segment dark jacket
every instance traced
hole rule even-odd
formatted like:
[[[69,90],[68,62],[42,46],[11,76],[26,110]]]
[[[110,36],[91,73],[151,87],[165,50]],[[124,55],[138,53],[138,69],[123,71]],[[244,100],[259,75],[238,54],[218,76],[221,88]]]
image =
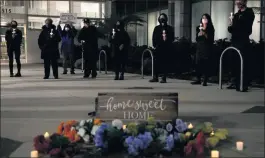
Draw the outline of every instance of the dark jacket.
[[[206,30],[202,30],[205,34],[206,35],[198,36],[198,35],[200,31],[199,27],[200,26],[196,27],[196,38],[197,44],[196,59],[197,63],[200,59],[208,59],[210,58],[213,46],[214,40],[215,31],[214,28],[207,28]]]
[[[116,32],[114,36],[114,39],[112,39],[113,33],[110,34],[110,38],[109,41],[111,45],[112,49],[112,57],[118,56],[121,57],[127,57],[128,55],[129,45],[130,47],[130,41],[131,41],[129,36],[127,32],[123,29],[119,31],[116,30],[115,32]],[[124,46],[122,50],[119,49],[119,48],[123,43]]]
[[[84,52],[84,58],[86,59],[91,58],[95,59],[96,56],[97,58],[98,50],[98,35],[97,30],[95,26],[89,26],[88,28],[84,27],[80,30],[78,37],[78,42],[82,43],[81,42],[83,39],[85,42],[84,46],[83,44]]]
[[[163,51],[163,50],[167,48],[168,49],[172,49],[172,44],[174,40],[174,32],[173,27],[172,27],[168,25],[162,26],[163,25],[159,25],[155,27],[153,33],[152,41],[153,43],[153,47],[156,48],[157,52],[159,53],[161,51],[166,52],[164,53],[168,52],[168,53],[171,51]],[[163,30],[165,30],[166,34],[166,39],[164,42],[163,38],[162,33],[163,35]]]
[[[51,59],[58,59],[60,58],[59,49],[59,43],[61,40],[59,33],[56,29],[56,26],[54,25],[53,24],[51,28],[49,28],[44,25],[38,39],[38,43],[39,47],[41,50],[41,58],[44,59],[48,58]],[[52,29],[53,37],[50,36],[50,35]]]
[[[9,29],[6,31],[5,38],[7,45],[7,47],[8,51],[17,50],[15,51],[20,51],[20,47],[22,42],[22,33],[19,29],[15,29],[14,32],[13,32],[13,29]],[[13,39],[13,34],[14,33],[14,37]]]
[[[242,12],[242,11],[239,10],[234,16],[232,24],[233,25],[228,27],[228,31],[232,34],[232,43],[245,43],[245,42],[249,43],[249,37],[252,33],[252,28],[253,22],[255,18],[254,12],[253,12],[252,8],[246,8],[246,10]]]
[[[64,29],[62,30],[61,26],[59,25],[58,24],[57,29],[60,35],[62,41],[60,42],[62,42],[61,46],[61,50],[62,54],[67,55],[69,53],[74,53],[74,39],[77,33],[77,31],[74,27],[70,27],[70,25],[65,25]],[[67,26],[71,29],[69,31],[65,31],[65,27]]]

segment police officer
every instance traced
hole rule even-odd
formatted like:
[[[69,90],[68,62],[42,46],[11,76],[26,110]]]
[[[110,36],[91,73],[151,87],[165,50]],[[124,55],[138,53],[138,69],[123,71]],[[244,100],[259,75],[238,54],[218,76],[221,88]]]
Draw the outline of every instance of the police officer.
[[[15,75],[15,77],[21,77],[21,64],[20,60],[21,50],[22,37],[22,33],[17,27],[18,23],[16,21],[12,21],[11,24],[11,29],[9,29],[6,31],[5,38],[7,45],[7,49],[9,60],[10,77],[14,77],[13,68],[13,59],[14,59],[13,55],[15,54],[15,58],[17,65],[17,72]]]
[[[53,23],[52,19],[48,19],[50,18],[46,19],[45,24],[42,28],[42,30],[39,36],[38,41],[39,48],[41,49],[41,57],[44,61],[44,70],[45,76],[44,74],[44,79],[49,79],[50,73],[50,66],[52,65],[54,79],[58,79],[58,61],[56,61],[60,58],[59,49],[59,43],[61,40],[59,33],[56,29],[56,27]]]
[[[250,41],[249,37],[252,33],[252,27],[255,17],[254,13],[252,9],[247,7],[247,0],[236,0],[236,4],[239,10],[238,11],[234,16],[230,17],[230,27],[229,25],[228,30],[232,35],[232,45],[238,49],[239,49],[242,55],[244,63],[243,84],[243,92],[247,92],[248,90],[249,78],[248,80],[249,70],[249,55]],[[235,78],[235,83],[226,88],[231,89],[235,89],[240,92],[240,62],[239,57],[236,57],[234,62],[235,66],[235,68],[233,71],[233,75]]]
[[[115,28],[114,27],[110,36],[110,42],[112,46],[112,55],[115,66],[115,76],[114,80],[124,80],[124,74],[126,61],[128,57],[128,49],[130,45],[130,38],[127,32],[125,31],[123,22],[121,21],[117,21]]]
[[[97,77],[96,66],[97,61],[98,45],[98,35],[96,27],[90,24],[90,20],[87,18],[86,18],[82,21],[84,22],[84,26],[79,33],[78,37],[78,41],[83,44],[82,45],[84,50],[84,73],[84,78],[88,78],[90,75],[91,74],[93,79]]]
[[[167,24],[168,20],[167,14],[161,13],[158,19],[159,25],[154,28],[153,35],[153,46],[155,49],[155,55],[154,53],[155,59],[155,73],[153,79],[152,79],[148,82],[157,82],[159,81],[158,76],[159,78],[159,73],[161,73],[163,74],[162,79],[160,82],[161,83],[166,83],[167,71],[168,67],[167,67],[169,56],[172,50],[174,38],[174,32],[173,27]]]

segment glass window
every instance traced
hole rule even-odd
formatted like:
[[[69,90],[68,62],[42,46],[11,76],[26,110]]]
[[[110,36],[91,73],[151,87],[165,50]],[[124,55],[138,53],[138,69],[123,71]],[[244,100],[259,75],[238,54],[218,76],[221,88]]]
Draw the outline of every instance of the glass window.
[[[49,11],[49,15],[58,16],[61,14],[59,13],[69,13],[69,1],[49,1],[48,9]]]
[[[47,1],[43,0],[44,1],[34,1],[33,0],[29,1],[29,3],[28,14],[33,15],[46,15],[48,14],[47,9]]]
[[[73,13],[76,13],[78,17],[87,17],[96,18],[100,18],[101,13],[100,12],[100,3],[96,2],[82,2],[74,1],[73,4],[72,9]]]
[[[45,19],[46,21],[47,17],[39,17],[29,16],[28,19],[28,25],[29,29],[41,29],[44,24],[45,24]],[[52,18],[53,22],[54,25],[58,25],[60,19],[58,18]]]

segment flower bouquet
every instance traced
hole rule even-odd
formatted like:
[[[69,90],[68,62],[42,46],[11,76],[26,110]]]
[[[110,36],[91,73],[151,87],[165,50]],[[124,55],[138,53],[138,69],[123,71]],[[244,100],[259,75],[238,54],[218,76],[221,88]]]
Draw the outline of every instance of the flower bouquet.
[[[91,149],[85,153],[84,157],[99,156],[105,155],[107,156],[113,153],[125,153],[131,157],[138,157],[171,156],[177,154],[183,157],[191,157],[202,158],[207,156],[212,149],[219,145],[221,141],[226,140],[229,132],[225,129],[214,129],[212,123],[206,122],[190,127],[182,120],[178,118],[175,118],[167,122],[156,122],[154,118],[150,117],[147,121],[140,123],[131,122],[126,125],[124,125],[122,121],[117,119],[113,120],[111,124],[107,124],[99,119],[83,120],[79,122],[73,121],[62,122],[58,127],[57,134],[53,134],[49,139],[45,139],[43,135],[40,135],[34,138],[34,147],[41,153],[48,154],[54,157],[59,157],[72,156],[80,151],[76,144],[79,143],[90,143],[94,145]]]

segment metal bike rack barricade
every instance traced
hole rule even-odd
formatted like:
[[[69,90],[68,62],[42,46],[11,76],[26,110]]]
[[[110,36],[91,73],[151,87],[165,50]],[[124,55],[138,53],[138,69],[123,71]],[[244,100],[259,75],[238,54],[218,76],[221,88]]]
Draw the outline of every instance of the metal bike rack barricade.
[[[99,73],[101,73],[101,54],[103,53],[105,57],[105,74],[107,74],[107,55],[105,50],[101,50],[99,53]]]
[[[225,53],[226,52],[231,49],[235,50],[235,52],[236,50],[240,58],[241,63],[240,61],[241,68],[240,73],[240,90],[243,91],[243,59],[242,55],[238,49],[234,47],[229,47],[225,49],[222,53],[220,58],[219,73],[219,88],[222,89],[222,64],[223,56]]]
[[[142,78],[144,78],[144,54],[147,52],[149,52],[151,56],[152,62],[152,77],[154,77],[154,59],[153,52],[149,49],[145,49],[142,54]]]

